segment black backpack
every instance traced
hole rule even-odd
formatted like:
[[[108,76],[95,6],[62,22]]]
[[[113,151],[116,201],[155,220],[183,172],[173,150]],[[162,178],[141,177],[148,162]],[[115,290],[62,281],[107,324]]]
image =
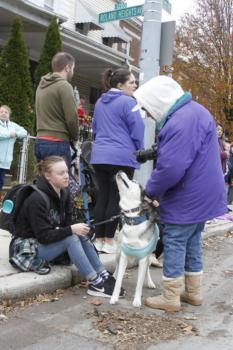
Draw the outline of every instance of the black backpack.
[[[25,200],[30,196],[32,192],[37,191],[42,197],[44,199],[47,210],[51,209],[50,208],[50,202],[48,196],[36,186],[37,185],[32,183],[30,184],[20,184],[13,187],[7,192],[3,200],[3,206],[5,200],[11,200],[13,203],[13,210],[9,213],[5,213],[2,208],[0,212],[0,227],[1,229],[9,231],[13,236],[15,231],[15,226],[18,214],[23,205]]]

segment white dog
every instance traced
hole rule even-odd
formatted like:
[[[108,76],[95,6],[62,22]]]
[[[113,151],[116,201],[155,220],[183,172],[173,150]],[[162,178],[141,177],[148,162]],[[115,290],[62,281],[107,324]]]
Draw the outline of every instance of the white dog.
[[[142,287],[147,274],[147,284],[149,288],[156,288],[151,278],[149,268],[149,259],[151,254],[155,249],[159,231],[155,221],[154,208],[143,199],[143,191],[141,186],[135,181],[131,181],[124,172],[118,172],[116,176],[116,181],[118,186],[120,197],[120,206],[122,214],[123,225],[119,234],[118,243],[119,251],[117,255],[117,260],[116,269],[114,274],[116,281],[114,291],[110,300],[110,304],[115,304],[118,300],[121,288],[123,277],[129,260],[136,258],[139,262],[137,286],[133,302],[133,306],[137,307],[141,306]]]

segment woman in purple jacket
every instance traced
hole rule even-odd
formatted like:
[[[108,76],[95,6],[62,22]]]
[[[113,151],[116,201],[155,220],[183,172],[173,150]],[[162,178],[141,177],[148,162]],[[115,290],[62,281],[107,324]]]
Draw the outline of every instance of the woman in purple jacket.
[[[195,305],[202,305],[201,286],[202,267],[201,248],[201,233],[204,228],[205,221],[221,215],[227,212],[225,187],[219,154],[219,148],[216,131],[216,125],[209,111],[199,104],[193,101],[191,95],[183,91],[179,84],[171,78],[164,76],[159,76],[143,84],[134,94],[138,102],[151,116],[156,122],[158,133],[157,141],[158,149],[156,167],[153,171],[145,189],[147,196],[152,199],[158,199],[160,203],[160,212],[161,220],[164,224],[163,240],[164,248],[163,278],[164,290],[161,296],[146,298],[146,304],[152,308],[170,311],[178,311],[180,307],[180,300]],[[183,285],[183,276],[185,276],[185,291],[181,293]]]
[[[144,124],[139,109],[135,100],[132,96],[137,86],[134,75],[129,71],[125,69],[118,69],[114,71],[107,69],[103,75],[103,84],[106,91],[96,103],[94,111],[93,126],[94,141],[91,158],[91,163],[94,167],[99,188],[97,202],[94,211],[95,224],[119,214],[119,195],[115,179],[115,175],[119,170],[123,170],[131,180],[133,177],[135,168],[140,168],[135,157],[135,151],[144,148],[143,140],[144,138]],[[95,244],[98,251],[102,251],[106,253],[115,253],[116,247],[114,237],[118,222],[117,220],[96,226],[96,240]]]

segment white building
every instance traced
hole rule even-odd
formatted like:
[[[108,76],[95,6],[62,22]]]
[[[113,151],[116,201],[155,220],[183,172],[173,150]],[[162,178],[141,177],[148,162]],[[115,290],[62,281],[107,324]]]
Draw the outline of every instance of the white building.
[[[121,22],[121,27],[119,21],[109,22],[105,24],[99,24],[98,19],[99,13],[110,11],[114,10],[115,3],[121,2],[117,0],[5,0],[0,0],[0,49],[3,47],[7,40],[11,27],[12,22],[15,16],[20,16],[23,22],[25,34],[25,38],[31,63],[38,61],[44,41],[46,31],[51,19],[55,15],[58,17],[60,25],[60,31],[63,44],[63,50],[72,54],[76,60],[76,67],[74,83],[78,88],[80,93],[86,95],[89,100],[90,104],[93,104],[100,90],[100,79],[102,71],[109,67],[116,67],[126,66],[130,63],[134,72],[138,74],[138,56],[141,30],[143,25],[140,20],[135,18]],[[136,58],[130,56],[136,56]]]

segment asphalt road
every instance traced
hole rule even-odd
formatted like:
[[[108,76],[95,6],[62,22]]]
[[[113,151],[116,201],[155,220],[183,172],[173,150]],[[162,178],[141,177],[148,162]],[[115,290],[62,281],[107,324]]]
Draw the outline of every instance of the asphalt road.
[[[105,299],[103,304],[98,306],[91,304],[94,298],[86,297],[86,289],[75,287],[60,293],[56,296],[45,296],[28,306],[23,304],[14,311],[7,314],[7,320],[0,319],[0,350],[48,350],[52,349],[61,350],[123,349],[190,350],[217,350],[221,349],[228,350],[233,350],[233,266],[233,237],[218,236],[209,238],[203,242],[204,270],[203,284],[204,288],[204,305],[196,307],[183,304],[183,309],[179,313],[167,314],[162,311],[153,310],[143,306],[139,311],[132,307],[133,292],[137,273],[136,269],[128,271],[124,284],[127,291],[127,298],[119,301],[118,305],[112,306]],[[144,288],[143,298],[154,294],[158,294],[161,290],[161,269],[152,268],[152,276],[158,287],[153,291]],[[120,332],[108,327],[99,331],[100,325],[104,326],[104,319],[114,314],[118,314],[118,323],[121,323]],[[154,336],[143,336],[153,316],[155,321],[151,331]],[[179,328],[178,336],[172,327],[178,319],[187,325]],[[168,335],[166,341],[166,334],[169,330],[173,335]],[[130,334],[126,335],[126,326]]]

